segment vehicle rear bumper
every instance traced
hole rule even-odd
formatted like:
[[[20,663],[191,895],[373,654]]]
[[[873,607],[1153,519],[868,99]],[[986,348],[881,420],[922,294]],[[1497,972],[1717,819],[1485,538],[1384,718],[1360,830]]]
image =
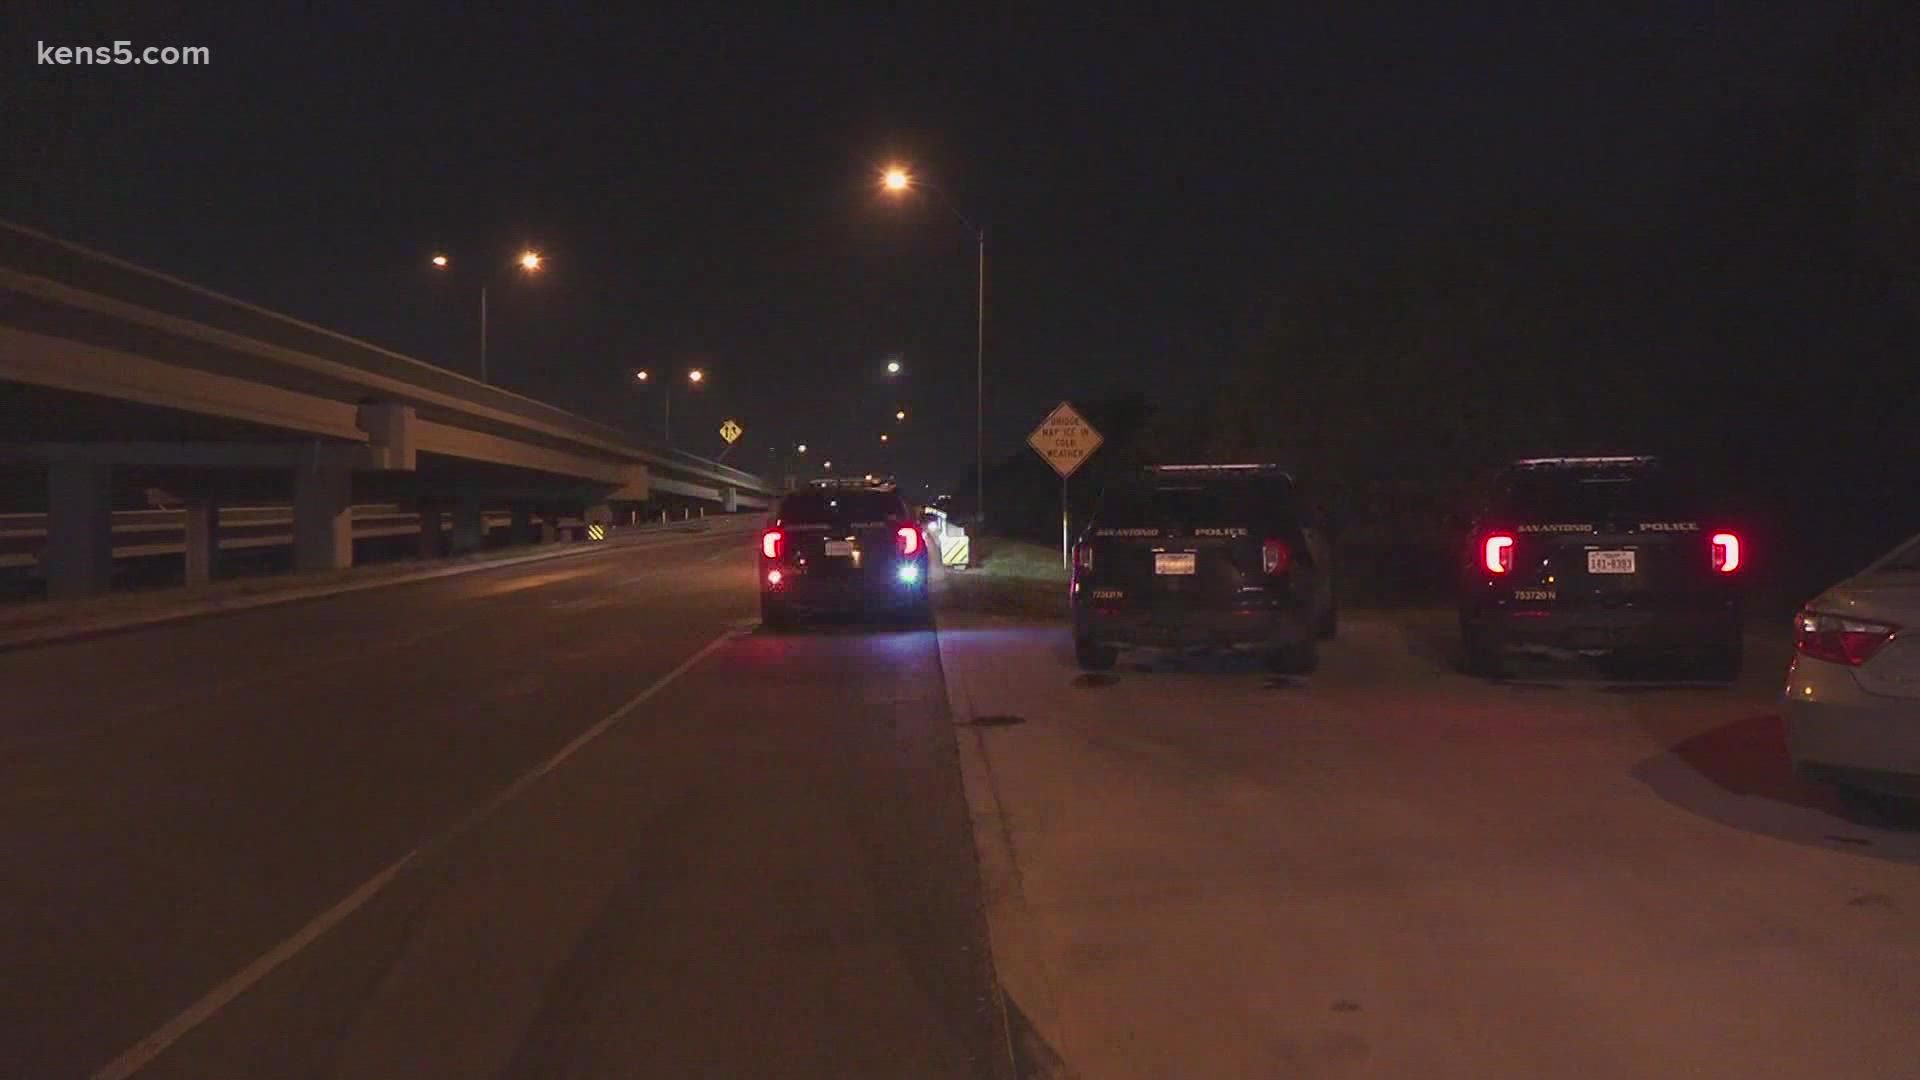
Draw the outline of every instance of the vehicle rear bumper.
[[[869,578],[791,578],[776,589],[761,585],[764,601],[782,605],[797,612],[827,614],[909,610],[924,605],[928,597],[925,567],[921,566],[916,582],[904,583],[897,580],[896,570]]]
[[[1497,649],[1520,649],[1535,647],[1573,651],[1697,651],[1717,647],[1739,632],[1743,620],[1737,606],[1725,603],[1651,609],[1559,609],[1555,610],[1490,608],[1466,616],[1466,620],[1483,634],[1486,646]]]
[[[1191,611],[1174,614],[1105,614],[1084,611],[1075,613],[1076,636],[1105,644],[1173,648],[1253,646],[1280,646],[1296,644],[1314,637],[1315,628],[1304,613],[1291,609],[1231,611]]]
[[[1871,694],[1860,688],[1851,668],[1797,656],[1790,670],[1782,702],[1789,754],[1796,769],[1810,778],[1906,796],[1920,796],[1920,701]]]

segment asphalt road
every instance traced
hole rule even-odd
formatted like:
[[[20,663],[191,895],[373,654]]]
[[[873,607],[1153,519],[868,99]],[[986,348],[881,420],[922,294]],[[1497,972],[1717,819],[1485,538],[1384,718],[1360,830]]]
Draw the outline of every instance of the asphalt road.
[[[1749,672],[1734,686],[1601,676],[1576,663],[1526,664],[1506,683],[1456,673],[1452,619],[1436,613],[1350,614],[1314,677],[1286,680],[1237,659],[1159,660],[1102,676],[1078,673],[1064,627],[950,618],[942,623],[943,668],[953,689],[999,972],[1011,1015],[1027,1017],[1055,1075],[1090,1077],[1327,1077],[1886,1078],[1919,1076],[1920,834],[1857,814],[1790,773],[1776,704],[1790,647],[1782,625],[1749,634]]]
[[[750,534],[738,531],[365,592],[0,655],[0,1076],[18,1077],[1001,1076],[1009,1070],[954,742],[932,633],[848,628],[770,637],[755,630]]]

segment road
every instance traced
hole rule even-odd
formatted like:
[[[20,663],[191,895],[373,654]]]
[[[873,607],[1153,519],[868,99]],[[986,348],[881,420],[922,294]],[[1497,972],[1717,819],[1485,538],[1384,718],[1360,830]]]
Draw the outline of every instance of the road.
[[[988,619],[942,622],[943,669],[953,689],[999,972],[1012,1015],[1028,1017],[1058,1075],[1090,1077],[1726,1077],[1903,1077],[1919,1075],[1920,835],[1857,816],[1789,771],[1775,702],[1790,647],[1780,626],[1755,629],[1747,675],[1734,687],[1599,678],[1578,664],[1528,664],[1508,683],[1470,679],[1452,670],[1452,620],[1434,613],[1350,614],[1314,677],[1284,680],[1236,660],[1162,661],[1101,676],[1078,673],[1064,629]]]
[[[722,1076],[1000,1076],[1008,1064],[955,749],[932,633],[844,628],[777,638],[755,631],[750,534],[738,530],[365,592],[0,655],[0,913],[0,1073],[19,1077]]]
[[[1010,1077],[1089,1077],[1886,1077],[1912,1075],[1920,997],[1920,835],[1857,816],[1787,771],[1774,702],[1787,645],[1771,627],[1751,636],[1749,674],[1733,687],[1612,680],[1570,665],[1531,666],[1502,684],[1457,675],[1444,613],[1351,613],[1314,677],[1286,680],[1219,658],[1079,674],[1060,625],[943,613],[940,632],[832,627],[772,636],[755,627],[750,521],[623,548],[0,654],[0,1075],[28,1077]]]

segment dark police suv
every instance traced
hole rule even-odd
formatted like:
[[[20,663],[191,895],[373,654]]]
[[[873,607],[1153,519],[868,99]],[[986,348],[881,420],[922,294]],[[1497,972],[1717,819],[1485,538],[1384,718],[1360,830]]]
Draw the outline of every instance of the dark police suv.
[[[902,615],[922,621],[929,617],[929,563],[925,533],[905,503],[890,487],[862,483],[817,482],[813,488],[784,495],[771,512],[759,540],[759,577],[763,624],[774,629],[785,628],[804,615],[830,613]]]
[[[1070,594],[1078,664],[1090,671],[1112,667],[1120,647],[1252,647],[1264,651],[1272,668],[1287,673],[1310,673],[1317,665],[1317,639],[1333,637],[1336,619],[1331,579],[1331,557],[1325,538],[1305,520],[1291,476],[1273,465],[1162,465],[1103,495],[1074,552]]]
[[[1731,680],[1742,664],[1742,537],[1712,511],[1696,477],[1653,456],[1539,458],[1518,461],[1501,470],[1472,524],[1461,557],[1459,618],[1468,670],[1487,675],[1502,674],[1508,654],[1519,651],[1621,656],[1669,655],[1684,658],[1706,679]]]

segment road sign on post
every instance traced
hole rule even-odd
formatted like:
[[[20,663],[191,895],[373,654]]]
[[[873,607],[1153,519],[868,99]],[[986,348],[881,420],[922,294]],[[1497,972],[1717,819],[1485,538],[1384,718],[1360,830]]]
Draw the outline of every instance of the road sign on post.
[[[1067,492],[1067,480],[1101,444],[1103,440],[1099,433],[1066,402],[1062,402],[1041,423],[1030,436],[1028,442],[1060,475],[1062,482],[1062,541],[1063,565],[1070,566],[1070,549]]]
[[[729,419],[720,426],[719,433],[724,441],[730,446],[742,436],[744,430],[735,420]]]

